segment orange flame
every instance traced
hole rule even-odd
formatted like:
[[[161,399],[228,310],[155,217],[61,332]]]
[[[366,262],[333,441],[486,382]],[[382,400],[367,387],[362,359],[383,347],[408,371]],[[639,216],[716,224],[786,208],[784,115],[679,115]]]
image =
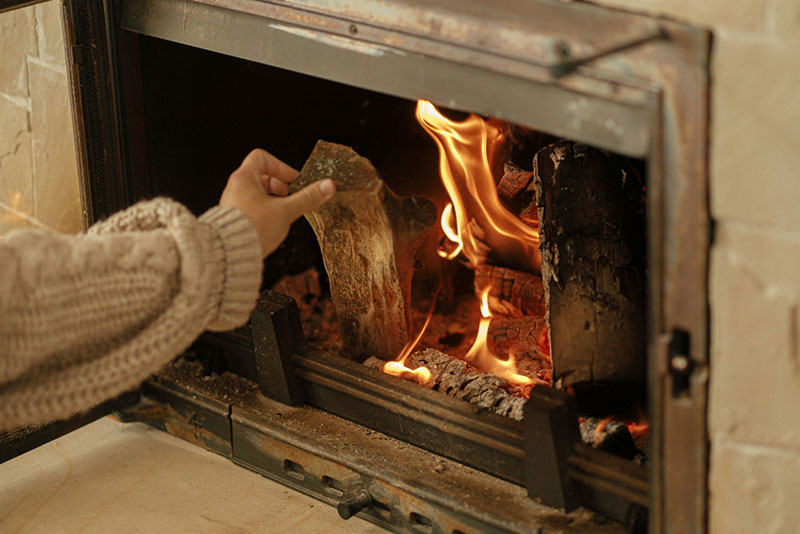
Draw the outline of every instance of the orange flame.
[[[489,286],[481,292],[481,319],[477,336],[472,346],[467,353],[464,359],[476,368],[484,372],[491,373],[498,377],[506,379],[509,383],[520,386],[533,384],[534,380],[517,372],[516,358],[513,352],[509,352],[508,358],[504,360],[498,359],[489,349],[486,341],[492,316],[488,304]]]
[[[440,250],[438,255],[451,260],[463,252],[473,268],[483,262],[483,251],[490,242],[492,248],[504,248],[521,252],[536,269],[540,268],[538,252],[538,230],[527,225],[509,212],[500,202],[492,172],[492,160],[503,139],[499,130],[476,115],[471,115],[461,123],[445,118],[430,101],[420,100],[417,105],[416,118],[438,146],[440,158],[440,176],[451,201],[442,212],[441,225],[445,236],[457,246],[450,252]],[[515,385],[532,385],[534,380],[517,372],[516,357],[512,352],[504,361],[492,354],[487,345],[487,338],[492,316],[488,306],[489,286],[481,294],[481,318],[476,339],[464,359],[479,370],[495,374]]]
[[[412,369],[405,366],[405,362],[419,342],[430,323],[432,318],[437,300],[443,284],[440,284],[433,297],[432,302],[425,321],[421,329],[415,338],[408,341],[395,361],[389,361],[385,363],[382,369],[384,373],[406,379],[415,381],[423,385],[427,383],[431,377],[430,371],[424,366]]]
[[[462,122],[455,122],[443,116],[431,102],[419,99],[416,112],[416,118],[436,143],[440,156],[440,176],[452,203],[442,213],[442,227],[448,239],[457,244],[457,248],[451,253],[440,252],[441,256],[452,259],[462,251],[473,268],[482,262],[481,242],[491,243],[491,248],[519,251],[531,268],[540,269],[538,246],[538,229],[528,225],[509,212],[502,204],[497,193],[495,181],[491,171],[493,157],[504,139],[499,129],[473,114]],[[485,234],[479,238],[475,233],[474,222]],[[452,227],[450,220],[454,214],[456,224]]]

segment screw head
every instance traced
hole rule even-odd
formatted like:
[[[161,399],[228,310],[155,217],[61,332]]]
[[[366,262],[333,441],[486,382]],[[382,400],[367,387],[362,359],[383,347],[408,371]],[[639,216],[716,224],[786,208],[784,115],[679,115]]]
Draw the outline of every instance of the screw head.
[[[688,357],[684,355],[676,355],[671,358],[670,363],[672,369],[676,371],[681,373],[685,372],[689,369],[690,361]]]

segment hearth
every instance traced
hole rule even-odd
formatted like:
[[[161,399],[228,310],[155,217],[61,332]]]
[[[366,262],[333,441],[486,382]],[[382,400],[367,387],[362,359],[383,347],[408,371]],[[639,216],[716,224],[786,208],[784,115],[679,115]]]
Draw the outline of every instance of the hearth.
[[[66,4],[87,214],[94,221],[145,197],[169,194],[199,214],[217,201],[226,177],[250,147],[262,146],[297,168],[340,150],[376,170],[365,202],[412,218],[420,227],[392,257],[365,257],[367,266],[382,261],[397,268],[379,287],[397,286],[396,297],[366,319],[346,312],[366,299],[343,300],[338,292],[345,279],[351,294],[364,278],[341,258],[349,249],[326,247],[325,227],[341,233],[341,216],[295,223],[287,242],[265,264],[264,290],[249,325],[233,332],[204,335],[189,352],[143,385],[140,403],[119,413],[122,419],[143,420],[315,497],[398,532],[574,532],[665,531],[664,517],[676,531],[697,532],[705,522],[706,283],[709,224],[706,195],[707,33],[675,23],[575,2],[411,3],[400,1],[304,2],[138,0],[105,4],[69,0]],[[355,213],[348,230],[360,245],[374,233]],[[314,180],[310,165],[302,178]]]

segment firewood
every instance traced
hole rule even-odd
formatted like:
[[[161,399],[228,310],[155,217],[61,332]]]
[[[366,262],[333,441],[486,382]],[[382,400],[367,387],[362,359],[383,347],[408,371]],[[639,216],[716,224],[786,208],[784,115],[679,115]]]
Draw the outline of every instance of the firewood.
[[[425,387],[484,408],[491,412],[518,420],[522,420],[522,408],[526,400],[523,396],[515,395],[503,387],[508,385],[506,380],[487,373],[481,373],[463,361],[454,358],[435,349],[423,349],[410,355],[404,365],[413,370],[420,366],[426,366],[431,373],[431,377]],[[385,362],[377,358],[369,358],[363,364],[381,370]]]
[[[579,427],[582,441],[594,448],[602,450],[631,459],[640,454],[626,425],[617,421],[608,418],[602,419],[595,417],[579,418]]]
[[[504,165],[504,173],[497,185],[497,190],[499,198],[508,209],[525,223],[534,228],[538,226],[538,216],[533,178],[533,173],[521,169],[513,163],[509,162]]]
[[[544,316],[546,308],[545,303],[544,290],[541,277],[534,274],[491,265],[484,264],[478,266],[475,270],[474,284],[475,294],[479,296],[487,286],[491,287],[488,299],[490,310],[514,317],[531,316]]]
[[[546,332],[544,317],[527,317],[511,319],[495,318],[489,326],[488,337],[489,347],[493,354],[506,355],[511,351],[519,359],[523,357],[531,357],[537,359],[545,359]]]
[[[320,140],[291,187],[293,192],[311,183],[327,178],[334,179],[338,191],[326,204],[306,215],[317,237],[329,277],[332,301],[335,307],[340,330],[350,357],[361,360],[371,355],[390,360],[400,352],[410,337],[411,324],[410,303],[410,290],[416,251],[437,218],[435,206],[425,198],[415,197],[401,199],[388,188],[369,161],[348,147]]]
[[[645,319],[645,203],[644,186],[628,160],[574,142],[560,141],[541,149],[533,159],[534,184],[537,196],[544,289],[553,366],[553,378],[562,388],[571,383],[599,381],[636,381],[644,378],[646,355]]]

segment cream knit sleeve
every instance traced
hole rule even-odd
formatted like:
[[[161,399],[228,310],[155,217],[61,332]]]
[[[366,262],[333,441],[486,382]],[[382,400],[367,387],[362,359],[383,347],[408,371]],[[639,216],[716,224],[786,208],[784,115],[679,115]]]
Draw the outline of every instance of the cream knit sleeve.
[[[261,249],[256,231],[243,214],[234,208],[216,206],[197,219],[181,204],[164,198],[138,204],[92,227],[87,233],[75,236],[56,235],[35,230],[15,231],[0,240],[0,430],[67,416],[133,388],[190,345],[204,329],[228,330],[246,322],[255,304],[261,280]]]

